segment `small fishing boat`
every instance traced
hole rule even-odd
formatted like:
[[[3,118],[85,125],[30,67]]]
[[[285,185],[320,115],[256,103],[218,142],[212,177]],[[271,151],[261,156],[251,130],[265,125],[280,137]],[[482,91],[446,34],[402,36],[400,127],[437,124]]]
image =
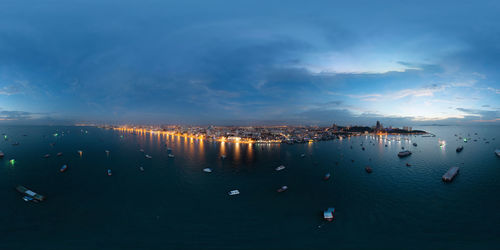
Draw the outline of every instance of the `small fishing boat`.
[[[226,155],[221,155],[221,159],[226,159]]]
[[[365,167],[365,171],[368,173],[372,173],[373,170],[372,169],[370,166],[366,166],[368,167]]]
[[[63,153],[62,152],[58,152],[56,156],[60,157],[60,155],[61,157]]]
[[[151,156],[147,154],[146,153],[145,158],[150,159],[152,159],[152,156]]]
[[[168,154],[169,159],[170,158],[173,158],[176,157],[172,154]]]
[[[398,153],[399,158],[400,157],[404,157],[408,156],[412,154],[409,150],[405,150]]]
[[[304,158],[305,156],[305,154],[301,154],[301,157]]]
[[[279,166],[274,170],[279,171],[280,171],[286,168],[285,167],[284,165],[281,165]]]
[[[408,167],[412,165],[408,163],[406,163],[406,167],[407,165]]]
[[[280,193],[285,191],[288,190],[288,186],[284,185],[286,186],[282,186],[281,188],[277,189],[277,192]]]
[[[459,146],[458,148],[457,146],[456,152],[458,153],[462,151],[464,147],[463,146]]]
[[[47,154],[43,156],[45,158],[49,158],[50,156],[50,154]]]
[[[330,222],[333,221],[334,218],[335,208],[329,208],[323,212],[323,218],[328,221]]]
[[[139,149],[140,152],[144,153],[144,149]]]
[[[112,172],[111,169],[108,169],[107,171],[107,175],[110,176],[112,176]]]
[[[68,166],[66,164],[64,165],[60,168],[60,172],[65,172],[67,170]]]
[[[16,146],[17,146],[21,143],[18,142],[15,142],[11,145]]]
[[[1,150],[0,152],[0,158],[3,158],[4,156],[4,154]]]
[[[139,170],[142,172],[144,172],[144,168],[141,166],[140,165]]]
[[[231,196],[238,195],[240,194],[239,190],[232,190],[227,193]]]
[[[365,149],[363,146],[362,148],[363,152]]]
[[[77,152],[81,158],[81,155],[82,157],[83,151],[82,150],[78,150]]]
[[[500,156],[500,149],[496,149],[495,152],[495,153],[499,158]]]
[[[323,177],[323,181],[324,179],[325,181],[330,179],[331,178],[331,174],[329,173],[325,174],[325,176]]]
[[[212,169],[210,168],[204,168],[203,171],[207,173],[211,173],[212,171]]]
[[[413,146],[417,147],[417,143],[413,143]]]

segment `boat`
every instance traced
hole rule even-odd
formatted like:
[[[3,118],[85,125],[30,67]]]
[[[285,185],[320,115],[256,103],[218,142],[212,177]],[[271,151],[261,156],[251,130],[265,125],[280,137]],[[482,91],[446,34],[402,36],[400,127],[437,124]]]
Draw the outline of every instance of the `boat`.
[[[285,167],[284,165],[281,165],[279,166],[274,170],[279,171],[280,171],[286,168]]]
[[[139,149],[139,151],[144,153],[144,149]]]
[[[463,146],[459,146],[458,148],[457,146],[456,152],[458,153],[462,151],[464,147]]]
[[[365,150],[364,146],[363,148],[362,146],[362,150]]]
[[[239,190],[232,190],[227,193],[231,196],[238,195],[240,194]]]
[[[288,190],[288,186],[282,186],[281,188],[277,189],[277,192],[280,193],[285,191]]]
[[[221,155],[221,159],[226,159],[226,155]]]
[[[323,177],[323,181],[324,179],[325,181],[330,179],[331,175],[332,174],[328,173],[324,175],[326,176]]]
[[[112,172],[111,169],[108,169],[107,171],[107,175],[110,176],[112,176]]]
[[[64,165],[60,168],[60,172],[65,172],[67,170],[68,166],[66,164]]]
[[[141,166],[140,165],[139,170],[142,172],[144,172],[144,168]]]
[[[25,187],[20,185],[21,186],[17,186],[16,189],[17,191],[35,200],[32,201],[41,201],[45,200],[45,198],[44,196],[37,193]]]
[[[328,221],[332,222],[334,218],[335,208],[329,208],[323,212],[323,218]]]
[[[11,145],[16,146],[20,144],[21,143],[17,142],[15,142]]]
[[[372,168],[370,166],[366,166],[368,167],[365,167],[365,171],[368,173],[372,173]]]
[[[145,158],[150,159],[152,159],[152,156],[151,156],[147,154],[146,153]]]
[[[500,157],[500,149],[497,149],[494,151],[497,156]]]
[[[172,154],[168,154],[169,159],[170,158],[173,158],[176,157]]]
[[[203,171],[207,173],[211,173],[212,171],[212,169],[210,168],[204,168]]]
[[[417,143],[413,143],[413,146],[417,147]]]
[[[301,157],[304,158],[305,156],[305,154],[301,154]]]
[[[77,152],[81,158],[81,155],[82,157],[83,151],[82,150],[78,150]]]
[[[22,199],[27,202],[31,201],[35,201],[34,200],[33,198],[28,196],[24,196]]]
[[[172,149],[171,148],[167,148],[167,151],[172,151]]]
[[[43,156],[45,158],[49,158],[50,156],[50,154],[47,154]]]
[[[4,156],[4,154],[1,150],[0,152],[0,158],[3,158]]]
[[[442,176],[442,180],[445,182],[451,182],[459,172],[459,168],[457,167],[452,167]]]
[[[59,154],[58,152],[56,156],[60,157],[60,155],[61,157],[63,153],[61,152],[59,152]]]
[[[408,163],[406,163],[406,167],[407,165],[408,167],[412,165]]]
[[[404,157],[408,156],[412,154],[409,150],[405,150],[398,153],[399,158],[400,157]]]

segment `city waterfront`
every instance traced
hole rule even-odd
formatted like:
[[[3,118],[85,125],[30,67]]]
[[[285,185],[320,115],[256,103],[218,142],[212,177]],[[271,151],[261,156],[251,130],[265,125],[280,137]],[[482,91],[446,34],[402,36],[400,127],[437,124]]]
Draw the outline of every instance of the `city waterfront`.
[[[238,248],[243,249],[272,248],[492,248],[500,243],[500,216],[497,212],[500,200],[497,194],[500,190],[500,158],[493,153],[500,145],[499,126],[432,126],[416,128],[437,135],[433,137],[395,135],[379,136],[370,134],[326,141],[316,141],[300,144],[258,143],[231,143],[157,133],[137,133],[91,127],[7,126],[0,129],[6,136],[0,143],[5,156],[1,161],[0,178],[0,194],[4,201],[0,207],[0,249],[87,249],[96,247],[110,249],[173,248]],[[22,184],[47,197],[45,201],[39,203],[25,202],[14,188]],[[452,166],[460,166],[460,174],[450,183],[444,183],[440,178]],[[324,222],[321,211],[329,207],[336,207],[334,222]],[[414,153],[403,159],[397,156],[403,147]],[[285,184],[290,188],[281,194],[275,191]],[[242,192],[237,196],[227,196],[233,188]],[[67,172],[59,172],[63,164],[68,164]],[[329,181],[322,180],[326,173],[332,173]],[[370,175],[364,170],[368,165],[374,170]],[[464,145],[463,151],[457,154],[456,147]],[[283,164],[285,169],[279,172],[274,169]],[[212,168],[212,173],[204,173],[203,168]],[[112,169],[113,176],[106,175],[107,169]]]

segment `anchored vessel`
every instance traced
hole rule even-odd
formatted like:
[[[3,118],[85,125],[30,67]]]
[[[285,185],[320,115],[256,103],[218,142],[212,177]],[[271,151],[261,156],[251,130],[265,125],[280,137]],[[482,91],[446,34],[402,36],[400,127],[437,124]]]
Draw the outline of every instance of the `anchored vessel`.
[[[21,185],[16,187],[16,190],[21,193],[25,195],[25,197],[29,197],[28,198],[24,198],[22,199],[30,201],[29,200],[33,199],[33,201],[41,201],[45,200],[45,197]]]
[[[457,167],[452,167],[442,176],[442,180],[445,182],[451,182],[456,176],[459,172],[459,168]]]
[[[458,147],[457,146],[456,152],[458,153],[462,151],[464,147],[462,146]]]
[[[408,156],[412,154],[409,150],[405,150],[398,153],[399,158],[400,157],[404,157]]]
[[[328,221],[333,221],[334,218],[335,208],[328,208],[328,209],[324,211],[323,216],[324,219]]]

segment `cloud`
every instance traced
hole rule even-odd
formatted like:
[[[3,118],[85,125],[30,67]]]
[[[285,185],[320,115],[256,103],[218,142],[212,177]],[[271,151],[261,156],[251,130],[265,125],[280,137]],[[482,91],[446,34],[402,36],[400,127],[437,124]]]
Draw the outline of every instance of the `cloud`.
[[[34,114],[29,112],[21,111],[14,111],[0,110],[0,121],[4,121],[21,120],[27,120],[32,118]]]

